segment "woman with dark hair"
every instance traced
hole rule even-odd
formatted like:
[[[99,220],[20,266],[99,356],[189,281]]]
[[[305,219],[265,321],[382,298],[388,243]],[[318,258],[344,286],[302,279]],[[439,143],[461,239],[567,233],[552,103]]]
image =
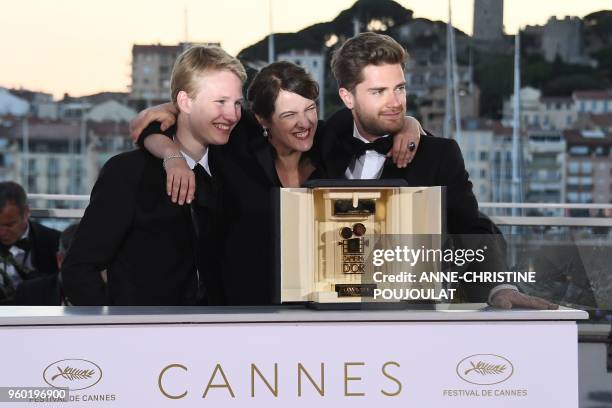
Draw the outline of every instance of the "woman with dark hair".
[[[274,156],[274,162],[279,181],[278,185],[285,187],[299,187],[314,174],[315,168],[320,167],[313,155],[306,154],[311,150],[318,123],[316,102],[319,94],[318,84],[310,77],[303,68],[289,62],[278,62],[269,65],[261,70],[254,79],[249,88],[247,97],[257,121],[263,128],[262,134],[266,137]],[[323,177],[322,171],[318,171],[316,177]]]
[[[318,124],[316,101],[318,97],[318,85],[301,67],[287,62],[276,62],[262,69],[253,80],[246,94],[253,113],[245,112],[242,120],[232,134],[228,144],[211,153],[216,171],[214,176],[222,191],[222,211],[219,231],[216,235],[222,240],[218,258],[218,271],[208,283],[209,302],[216,304],[239,305],[258,305],[273,304],[275,299],[274,253],[275,241],[272,191],[273,187],[300,187],[307,179],[324,177],[323,171],[318,167],[316,158],[310,152]]]
[[[200,252],[208,251],[210,240],[214,240],[216,251],[214,259],[199,265],[206,287],[208,304],[243,305],[259,305],[274,304],[277,279],[274,275],[274,254],[275,242],[272,193],[274,187],[300,187],[307,179],[325,178],[325,170],[321,165],[313,145],[320,122],[317,115],[318,85],[302,67],[289,62],[275,62],[262,69],[254,78],[248,90],[248,97],[252,112],[243,112],[241,120],[232,132],[227,145],[209,147],[209,160],[213,178],[220,191],[221,203],[216,208],[214,216],[218,222],[214,232],[199,231]],[[159,123],[147,128],[138,141],[158,157],[174,158],[178,149],[166,136],[172,136],[172,127],[161,136]],[[174,168],[169,171],[169,185],[181,175],[180,167],[188,168],[182,160],[166,161]],[[408,128],[401,137],[415,140]],[[414,132],[418,143],[418,129]],[[169,110],[167,106],[157,109]],[[176,198],[177,190],[171,193]],[[181,174],[191,174],[190,170]]]

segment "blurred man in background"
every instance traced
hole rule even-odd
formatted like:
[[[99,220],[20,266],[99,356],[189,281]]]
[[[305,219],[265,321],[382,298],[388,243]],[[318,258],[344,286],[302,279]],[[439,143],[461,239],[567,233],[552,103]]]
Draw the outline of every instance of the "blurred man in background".
[[[54,274],[24,281],[17,287],[15,300],[16,305],[41,306],[58,306],[67,304],[64,297],[61,282],[61,276],[58,274]],[[71,244],[78,226],[78,222],[70,225],[61,233],[59,243],[59,248],[56,254],[56,263],[59,270],[61,270],[62,263]],[[103,271],[102,276],[106,281],[106,271]]]
[[[49,228],[30,220],[30,212],[25,191],[18,183],[10,182],[0,182],[0,304],[15,304],[16,290],[21,283],[28,280],[48,276],[56,276],[58,272],[56,258],[59,242],[60,232]]]

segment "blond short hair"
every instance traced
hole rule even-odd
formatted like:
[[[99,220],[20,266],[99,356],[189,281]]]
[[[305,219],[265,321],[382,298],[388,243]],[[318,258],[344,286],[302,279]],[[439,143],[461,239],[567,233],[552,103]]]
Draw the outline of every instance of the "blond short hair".
[[[207,46],[197,45],[189,48],[182,52],[177,58],[174,65],[171,77],[171,99],[174,105],[178,108],[177,103],[177,96],[180,91],[185,91],[192,99],[197,91],[196,81],[200,75],[210,71],[218,71],[227,70],[233,73],[244,83],[247,78],[246,72],[243,66],[237,58],[233,57],[221,48],[217,46]]]

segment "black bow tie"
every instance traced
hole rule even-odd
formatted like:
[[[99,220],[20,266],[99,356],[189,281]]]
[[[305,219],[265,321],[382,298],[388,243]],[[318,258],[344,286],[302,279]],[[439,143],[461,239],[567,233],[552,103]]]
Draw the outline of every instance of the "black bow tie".
[[[14,244],[13,245],[27,252],[27,251],[31,249],[31,243],[28,237],[21,239]]]
[[[373,150],[382,155],[386,155],[391,149],[393,145],[393,139],[390,137],[378,137],[375,141],[370,143],[366,143],[361,140],[351,136],[350,147],[352,152],[355,157],[359,157],[366,153],[369,150]]]
[[[28,238],[23,238],[11,245],[5,245],[0,243],[0,254],[4,255],[4,256],[8,255],[10,248],[13,246],[17,247],[25,251],[29,251],[31,247],[31,244]]]

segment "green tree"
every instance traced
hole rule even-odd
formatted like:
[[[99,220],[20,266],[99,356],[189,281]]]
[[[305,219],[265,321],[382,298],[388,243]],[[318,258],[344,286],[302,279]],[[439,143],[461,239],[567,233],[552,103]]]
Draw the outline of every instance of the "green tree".
[[[480,106],[481,115],[493,118],[501,118],[503,105],[503,100],[507,98],[511,95],[513,88],[513,57],[510,55],[496,54],[480,52],[475,54],[475,66],[474,68],[475,80],[481,89]]]
[[[583,20],[585,29],[584,30],[586,35],[595,35],[603,44],[612,45],[612,10],[603,10],[601,11],[595,12],[585,16]]]
[[[371,24],[382,32],[411,20],[413,16],[412,11],[391,0],[358,0],[350,8],[343,11],[330,22],[319,23],[308,27],[295,33],[275,33],[274,36],[276,53],[283,53],[292,50],[307,50],[315,52],[321,52],[327,40],[335,36],[339,38],[353,36],[353,19],[357,18],[366,28]],[[253,45],[246,48],[239,52],[238,58],[248,61],[264,61],[268,59],[267,37]]]
[[[605,89],[607,82],[604,82],[599,78],[588,75],[580,74],[573,74],[571,75],[559,76],[548,81],[542,90],[544,95],[551,96],[570,96],[574,91],[579,90]]]

